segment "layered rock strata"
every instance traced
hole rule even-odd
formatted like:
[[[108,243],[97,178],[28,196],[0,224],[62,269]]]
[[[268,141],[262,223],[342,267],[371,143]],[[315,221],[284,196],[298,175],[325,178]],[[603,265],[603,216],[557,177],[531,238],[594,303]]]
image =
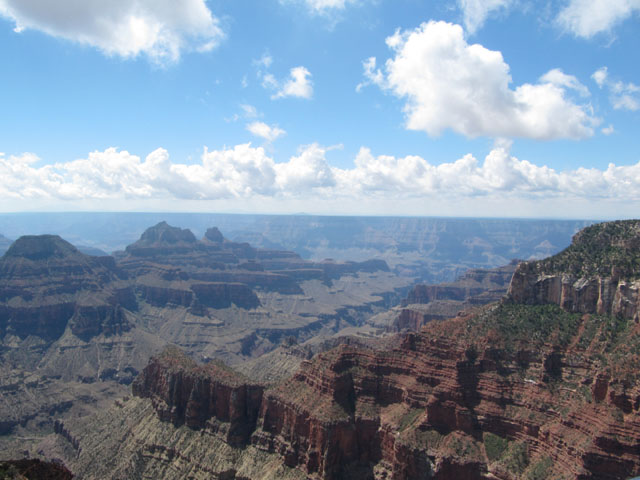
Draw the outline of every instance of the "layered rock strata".
[[[514,274],[508,293],[511,300],[516,303],[531,304],[539,304],[550,303],[558,305],[569,312],[595,313],[639,320],[640,298],[640,222],[635,220],[599,224],[588,227],[575,235],[571,246],[559,254],[542,261],[521,263]]]
[[[124,272],[120,271],[111,257],[93,257],[82,254],[69,243],[56,236],[43,235],[22,237],[14,243],[0,260],[0,333],[0,338],[8,334],[23,339],[30,335],[37,336],[48,341],[54,341],[61,337],[68,325],[76,336],[87,340],[102,333],[107,335],[128,331],[131,327],[122,308],[134,310],[136,306],[135,296]]]
[[[266,452],[279,454],[284,464],[321,478],[386,478],[400,479],[431,478],[520,478],[525,473],[545,469],[549,475],[564,473],[566,478],[614,479],[640,474],[640,456],[635,448],[640,442],[640,424],[637,420],[640,390],[636,383],[626,384],[597,369],[582,347],[560,353],[551,341],[533,349],[497,347],[475,335],[469,335],[467,317],[437,324],[430,333],[408,334],[400,347],[386,352],[343,346],[303,363],[299,372],[281,385],[262,392],[260,404],[246,401],[247,394],[237,394],[236,418],[229,414],[228,395],[217,394],[215,385],[225,384],[218,369],[208,370],[209,380],[192,381],[205,371],[181,360],[153,362],[136,382],[136,394],[152,399],[160,419],[188,418],[195,407],[211,416],[209,420],[190,420],[191,427],[209,429],[216,421],[243,424],[243,435],[234,437],[234,445],[250,445]],[[485,315],[508,315],[508,311],[486,311]],[[511,462],[518,451],[519,465]],[[220,413],[210,405],[220,405]]]
[[[506,294],[518,262],[514,260],[507,265],[493,269],[472,269],[466,272],[454,282],[434,285],[416,285],[409,292],[406,298],[402,303],[403,307],[388,330],[397,332],[406,330],[419,331],[421,327],[432,321],[444,320],[455,316],[462,311],[501,300]]]
[[[263,386],[248,383],[248,379],[221,364],[213,362],[204,366],[198,366],[177,348],[168,348],[162,355],[155,357],[133,384],[132,389],[134,395],[145,398],[150,398],[160,419],[178,425],[184,424],[192,428],[207,429],[219,433],[230,445],[239,446],[247,444],[250,436],[254,430],[263,393]]]
[[[616,272],[616,292],[635,279],[635,271],[624,266],[636,253],[625,255],[624,249],[634,249],[640,236],[639,222],[597,226],[577,236],[574,246],[559,258],[522,266],[512,280],[510,299],[406,335],[399,347],[381,350],[344,345],[303,362],[297,374],[266,390],[258,386],[254,404],[241,394],[235,422],[246,429],[232,441],[281,457],[284,466],[299,469],[312,478],[470,479],[563,478],[612,480],[640,475],[640,377],[637,372],[640,326],[621,310],[597,305],[617,305],[601,296],[597,300],[565,302],[549,293],[539,296],[538,281],[522,282],[531,269],[541,278],[560,274],[553,267],[561,264],[574,279],[603,274],[601,237],[609,238],[607,258]],[[153,402],[158,416],[174,421],[194,403],[213,420],[192,422],[193,428],[209,428],[210,421],[231,422],[226,397],[221,398],[221,413],[208,406],[230,374],[235,389],[240,378],[219,367],[204,372],[175,352],[167,352],[169,360],[152,363],[137,381],[146,388],[135,390],[140,396],[165,399]],[[575,265],[576,259],[585,260],[582,251],[589,253],[592,265]]]

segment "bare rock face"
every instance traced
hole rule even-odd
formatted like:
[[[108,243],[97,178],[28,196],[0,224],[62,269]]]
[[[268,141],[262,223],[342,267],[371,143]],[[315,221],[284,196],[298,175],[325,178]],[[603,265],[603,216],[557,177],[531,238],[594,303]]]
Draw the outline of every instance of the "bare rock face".
[[[545,260],[534,262],[525,262],[519,265],[513,277],[508,294],[513,302],[527,304],[538,304],[553,303],[570,312],[591,313],[616,316],[631,319],[638,319],[640,307],[640,253],[640,221],[633,220],[594,225],[576,234],[572,245],[562,252]]]
[[[510,282],[518,262],[513,260],[510,264],[493,269],[472,269],[466,272],[454,282],[434,285],[417,285],[410,290],[406,298],[402,303],[403,307],[389,328],[390,331],[419,331],[421,327],[432,321],[444,320],[455,316],[460,312],[467,309],[499,301],[506,295]]]
[[[488,306],[404,336],[401,344],[380,350],[345,344],[302,363],[296,375],[269,388],[255,385],[218,364],[200,367],[172,349],[153,361],[135,383],[134,395],[150,399],[160,419],[221,435],[229,444],[279,456],[286,467],[300,470],[311,478],[466,479],[564,478],[612,480],[640,475],[640,377],[637,372],[637,352],[640,347],[640,327],[618,310],[602,310],[597,305],[608,305],[602,288],[594,293],[588,281],[574,286],[575,295],[540,277],[528,282],[528,268],[543,273],[545,264],[526,264],[512,282],[510,301]],[[613,305],[623,282],[634,277],[628,270],[624,277],[614,274]]]
[[[211,242],[216,243],[220,243],[224,242],[224,238],[222,234],[217,227],[213,227],[206,230],[205,235],[205,239]]]
[[[468,301],[472,304],[484,304],[499,300],[507,291],[518,262],[513,261],[508,265],[494,269],[472,269],[468,271],[454,282],[435,285],[416,285],[409,293],[403,305],[415,304],[427,304],[439,300]]]
[[[93,257],[82,254],[73,246],[56,235],[24,236],[15,242],[0,260],[0,336],[13,335],[23,339],[32,334],[50,342],[58,339],[69,325],[73,334],[85,339],[101,334],[111,334],[128,330],[130,326],[121,308],[136,309],[136,301],[132,290],[126,283],[126,275],[118,269],[111,257]]]
[[[201,305],[214,308],[223,308],[228,307],[234,304],[241,308],[248,309],[252,309],[260,306],[260,301],[256,295],[246,284],[238,283],[196,283],[191,286],[191,290],[195,292],[196,298]]]
[[[167,348],[159,357],[155,357],[135,381],[132,387],[134,395],[151,399],[160,419],[171,422],[175,425],[184,424],[195,429],[208,429],[219,433],[229,445],[239,446],[246,445],[254,429],[263,393],[263,386],[248,383],[248,379],[220,364],[213,363],[203,366],[198,366],[176,348]]]
[[[344,275],[390,271],[385,261],[375,260],[360,262],[336,262],[332,261],[314,262],[304,260],[295,252],[272,250],[258,250],[245,243],[228,241],[216,227],[209,228],[200,242],[189,230],[173,227],[162,221],[157,225],[146,230],[138,241],[127,247],[125,253],[118,258],[118,267],[137,279],[138,291],[156,306],[172,303],[185,306],[194,299],[188,291],[211,292],[217,288],[223,296],[214,302],[210,295],[200,303],[209,304],[214,308],[225,308],[232,303],[243,308],[254,308],[259,305],[254,291],[273,292],[286,295],[300,295],[304,293],[299,283],[308,280],[318,279],[328,283]],[[194,283],[193,288],[183,285],[178,288],[170,283],[178,280]],[[149,284],[144,277],[150,275],[155,281]],[[197,283],[209,283],[209,288]],[[245,290],[241,290],[239,284],[245,285]],[[222,283],[229,286],[223,289]]]
[[[187,251],[198,242],[193,234],[190,230],[170,226],[166,222],[162,222],[148,229],[144,232],[139,240],[133,244],[128,246],[126,250],[129,254],[137,256],[156,256],[161,252],[165,254],[176,253]]]
[[[458,318],[432,325],[431,330],[407,335],[399,347],[389,350],[374,350],[344,345],[304,362],[296,375],[277,386],[265,390],[220,366],[198,366],[173,350],[154,360],[134,384],[134,394],[151,400],[160,419],[219,433],[234,446],[247,446],[281,456],[284,466],[300,469],[312,478],[390,478],[398,480],[421,478],[523,478],[539,471],[548,476],[563,474],[567,478],[618,479],[640,474],[640,456],[635,448],[640,440],[640,387],[637,380],[622,380],[619,375],[594,368],[592,355],[612,349],[587,333],[598,321],[552,308],[502,305],[491,307],[472,317]],[[558,315],[557,323],[550,319],[551,330],[537,340],[509,337],[524,322],[534,322]],[[567,338],[557,336],[570,327]]]
[[[168,343],[178,343],[197,359],[225,358],[231,363],[253,359],[278,347],[287,338],[303,341],[322,331],[357,324],[368,312],[381,310],[384,296],[407,284],[385,271],[386,264],[378,262],[310,262],[291,252],[257,250],[247,244],[228,241],[214,228],[200,241],[190,232],[162,223],[149,229],[126,251],[112,257],[89,257],[57,236],[25,237],[15,242],[0,262],[0,392],[0,450],[5,458],[41,454],[43,438],[55,431],[78,455],[86,444],[69,421],[91,416],[122,394],[150,359]],[[154,377],[153,365],[140,378],[156,378],[135,391],[151,399],[165,421],[218,438],[216,445],[224,444],[231,457],[235,455],[230,445],[248,445],[255,429],[264,387],[244,380],[229,380],[226,369],[212,362],[205,367],[196,367],[179,378],[168,375]],[[220,478],[243,478],[229,459],[219,465]],[[171,452],[171,448],[158,444],[153,452]],[[204,461],[202,468],[206,472],[210,462]],[[278,459],[277,453],[261,456]]]

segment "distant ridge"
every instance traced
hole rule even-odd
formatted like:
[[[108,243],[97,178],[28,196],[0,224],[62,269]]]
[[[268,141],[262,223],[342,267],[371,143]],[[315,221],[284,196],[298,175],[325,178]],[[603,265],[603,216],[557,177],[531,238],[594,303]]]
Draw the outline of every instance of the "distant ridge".
[[[77,248],[57,235],[30,235],[21,237],[13,243],[5,253],[5,258],[15,258],[20,257],[32,260],[42,260],[51,258],[55,258],[59,259],[71,257],[82,256]]]

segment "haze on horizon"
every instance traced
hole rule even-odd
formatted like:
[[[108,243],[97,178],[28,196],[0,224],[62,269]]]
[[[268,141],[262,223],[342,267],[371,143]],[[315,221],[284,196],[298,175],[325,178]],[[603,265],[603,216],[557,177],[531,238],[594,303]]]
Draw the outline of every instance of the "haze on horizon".
[[[640,52],[640,3],[636,0],[570,0],[554,3],[520,0],[420,2],[413,0],[254,0],[246,2],[134,0],[127,2],[73,1],[0,0],[0,59],[4,67],[0,100],[4,112],[0,129],[0,211],[148,211],[389,215],[578,218],[627,218],[636,216],[640,190]]]

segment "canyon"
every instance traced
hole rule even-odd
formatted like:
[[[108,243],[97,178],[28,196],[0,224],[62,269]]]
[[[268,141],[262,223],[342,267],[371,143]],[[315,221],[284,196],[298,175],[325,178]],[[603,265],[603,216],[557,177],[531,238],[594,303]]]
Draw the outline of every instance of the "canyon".
[[[330,336],[345,328],[359,324],[367,315],[385,310],[390,304],[399,301],[409,282],[391,273],[383,260],[355,262],[307,261],[292,252],[257,249],[248,244],[228,241],[214,226],[199,240],[189,231],[162,222],[146,230],[137,241],[112,256],[89,256],[57,235],[28,235],[13,242],[0,260],[0,403],[0,445],[7,458],[21,458],[26,452],[35,456],[42,436],[51,433],[56,419],[89,415],[110,405],[114,398],[126,394],[131,383],[152,356],[168,344],[176,344],[201,361],[218,358],[234,365],[276,349],[286,339],[300,341],[319,336]]]
[[[292,251],[307,260],[320,261],[327,258],[345,261],[365,261],[373,258],[384,260],[392,271],[415,282],[430,283],[451,282],[471,268],[493,268],[505,265],[515,258],[526,260],[547,257],[568,246],[574,233],[594,222],[581,220],[561,220],[413,217],[359,217],[304,215],[255,215],[195,213],[77,213],[44,213],[0,214],[0,233],[14,239],[26,234],[42,233],[57,234],[83,250],[88,247],[108,252],[123,250],[138,239],[147,227],[163,221],[189,229],[198,237],[203,237],[207,229],[215,224],[228,239],[240,243],[247,242],[260,249]]]
[[[598,224],[581,231],[566,250],[545,260],[518,265],[506,296],[497,302],[471,308],[447,320],[430,321],[419,330],[368,342],[345,342],[301,361],[295,374],[271,383],[255,381],[218,362],[199,364],[178,348],[170,348],[154,356],[133,383],[132,393],[93,418],[68,421],[43,449],[51,455],[58,455],[83,478],[126,478],[156,475],[167,478],[224,478],[485,479],[620,479],[640,474],[639,378],[637,372],[640,331],[633,308],[616,308],[634,295],[621,286],[635,282],[640,221]],[[616,285],[592,301],[567,301],[576,285]],[[564,290],[539,286],[552,276],[569,279]],[[417,288],[406,302],[423,298],[424,288]]]

